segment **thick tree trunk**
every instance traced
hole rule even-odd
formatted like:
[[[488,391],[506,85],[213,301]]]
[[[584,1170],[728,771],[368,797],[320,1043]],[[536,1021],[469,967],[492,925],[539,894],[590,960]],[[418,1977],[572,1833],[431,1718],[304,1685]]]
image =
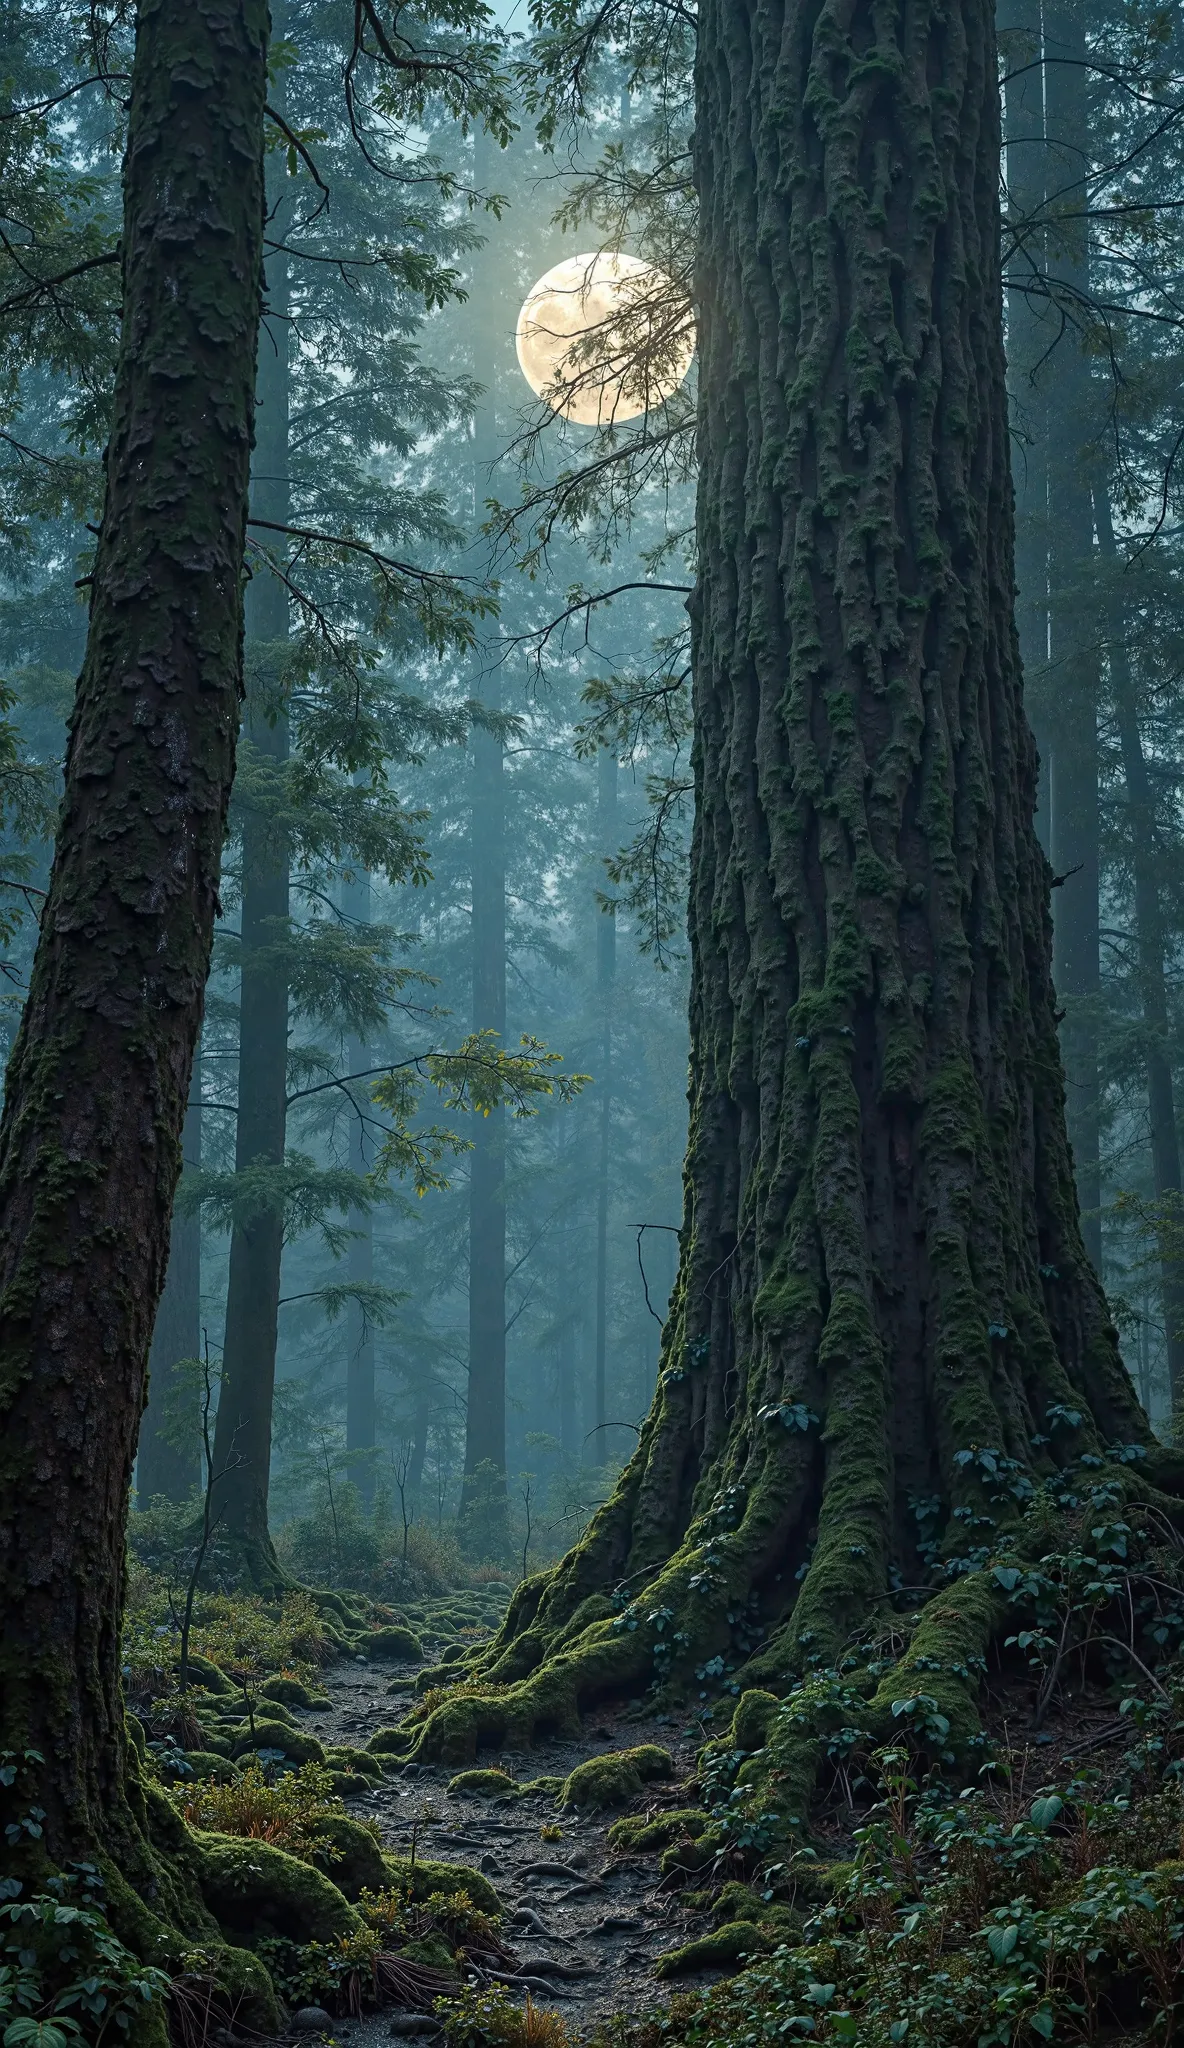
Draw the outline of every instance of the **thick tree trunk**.
[[[137,1501],[142,1508],[160,1496],[178,1504],[187,1502],[201,1482],[200,1424],[197,1381],[176,1369],[185,1361],[193,1361],[201,1355],[201,1229],[199,1212],[173,1213],[166,1278],[156,1317],[149,1359],[149,1397],[140,1432],[136,1469]],[[201,1164],[200,1052],[196,1059],[182,1138],[183,1168],[199,1172]]]
[[[127,1766],[118,1651],[127,1502],[155,1307],[164,1281],[170,1215],[211,943],[241,687],[241,591],[262,232],[262,132],[268,12],[260,0],[142,0],[138,15],[124,179],[124,313],[87,648],[70,729],[62,816],[29,995],[8,1071],[0,1141],[0,1635],[3,1641],[2,1747],[38,1750],[50,1761],[36,1795],[45,1812],[42,1850],[59,1863],[104,1844],[131,1859]]]
[[[268,1530],[269,1475],[284,1217],[276,1201],[263,1200],[236,1219],[231,1233],[221,1385],[213,1451],[219,1531],[235,1562],[262,1589],[282,1579]],[[286,1139],[288,1008],[289,853],[276,829],[277,791],[263,782],[257,800],[244,806],[240,924],[240,1020],[235,1172],[284,1164]],[[260,335],[256,399],[256,442],[251,485],[252,513],[277,525],[287,522],[290,499],[288,470],[289,370],[288,272],[286,259],[272,255],[266,269],[267,310]],[[248,677],[247,730],[263,776],[282,770],[289,746],[287,718],[276,714],[271,683],[289,637],[288,596],[281,580],[259,566],[246,591]]]
[[[616,968],[616,913],[601,911],[597,920],[597,993],[601,1029],[600,1070],[597,1077],[599,1101],[599,1149],[597,1179],[597,1226],[595,1324],[595,1393],[596,1437],[592,1446],[595,1463],[603,1462],[609,1453],[605,1433],[607,1417],[606,1368],[608,1280],[608,1225],[613,1097],[612,1042]],[[597,848],[602,857],[617,853],[617,796],[618,764],[615,753],[605,747],[598,756]]]
[[[1099,677],[1094,607],[1090,374],[1074,317],[1070,318],[1049,359],[1046,378],[1049,565],[1049,695],[1055,707],[1052,719],[1050,858],[1060,882],[1054,901],[1054,984],[1066,1012],[1061,1034],[1069,1137],[1073,1152],[1086,1248],[1099,1276],[1102,1271],[1098,1017],[1100,1001],[1099,900],[1100,872],[1097,707]],[[1072,316],[1088,292],[1089,274],[1085,224],[1088,117],[1084,17],[1081,11],[1049,7],[1044,16],[1048,184],[1065,219],[1056,219],[1048,234],[1047,271]]]
[[[554,1572],[525,1582],[482,1668],[504,1689],[443,1703],[416,1734],[421,1755],[563,1727],[603,1693],[692,1684],[706,1654],[736,1665],[736,1684],[776,1681],[833,1661],[881,1609],[895,1566],[910,1585],[920,1573],[916,1502],[938,1500],[938,1540],[961,1513],[997,1519],[996,1459],[1027,1475],[1109,1440],[1151,1442],[1080,1235],[1050,978],[1048,870],[1033,829],[1036,754],[1024,716],[1013,618],[1012,508],[999,275],[999,98],[990,0],[855,1],[703,0],[698,32],[695,162],[700,211],[698,584],[692,602],[697,801],[691,879],[691,1100],[682,1255],[657,1394],[635,1457],[585,1539]],[[904,1691],[933,1694],[959,1742],[975,1729],[976,1676],[999,1599],[988,1572],[936,1593],[868,1709],[887,1734]],[[805,1779],[781,1771],[773,1802],[800,1817]],[[1081,1416],[1052,1436],[1052,1406]]]
[[[1166,976],[1166,942],[1161,897],[1160,836],[1139,724],[1137,698],[1130,666],[1121,601],[1116,591],[1112,598],[1108,650],[1110,677],[1122,758],[1128,813],[1128,837],[1134,886],[1139,988],[1143,1014],[1153,1186],[1164,1224],[1164,1255],[1161,1261],[1161,1299],[1173,1413],[1184,1407],[1184,1274],[1180,1263],[1181,1201],[1181,1158],[1175,1108]],[[1093,493],[1101,557],[1113,572],[1117,555],[1108,492],[1099,482]]]

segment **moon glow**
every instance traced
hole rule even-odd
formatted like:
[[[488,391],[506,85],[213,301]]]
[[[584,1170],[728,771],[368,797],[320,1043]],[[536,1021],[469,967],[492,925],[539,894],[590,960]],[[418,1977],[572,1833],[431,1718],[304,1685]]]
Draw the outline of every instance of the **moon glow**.
[[[563,260],[538,279],[523,304],[517,323],[516,344],[519,363],[528,385],[556,412],[576,423],[605,426],[637,418],[675,392],[687,374],[696,342],[689,320],[667,342],[660,337],[670,301],[658,305],[669,282],[658,267],[621,252],[584,253]],[[654,334],[654,359],[647,360],[646,344]]]

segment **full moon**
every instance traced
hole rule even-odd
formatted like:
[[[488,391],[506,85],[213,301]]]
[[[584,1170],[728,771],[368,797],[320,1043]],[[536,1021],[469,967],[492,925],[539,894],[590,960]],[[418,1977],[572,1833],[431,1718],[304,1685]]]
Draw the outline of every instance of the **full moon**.
[[[624,253],[584,253],[562,260],[535,283],[522,306],[516,329],[517,356],[526,382],[556,412],[577,423],[605,426],[637,418],[672,394],[684,380],[694,352],[695,336],[689,318],[662,347],[658,361],[635,360],[658,321],[646,309],[672,287],[664,272],[653,265]]]

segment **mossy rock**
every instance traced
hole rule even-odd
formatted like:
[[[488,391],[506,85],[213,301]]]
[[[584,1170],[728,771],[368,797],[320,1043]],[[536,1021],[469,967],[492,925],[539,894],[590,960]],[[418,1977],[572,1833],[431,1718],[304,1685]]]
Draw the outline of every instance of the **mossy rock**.
[[[387,1854],[383,1858],[386,1884],[391,1887],[408,1888],[413,1903],[422,1902],[435,1892],[450,1896],[463,1890],[478,1909],[492,1918],[500,1918],[502,1907],[498,1894],[488,1879],[470,1866],[423,1859],[417,1856],[413,1865],[410,1859]]]
[[[326,1761],[332,1770],[361,1773],[377,1784],[382,1782],[385,1775],[384,1768],[379,1758],[368,1752],[350,1745],[328,1745],[326,1749]]]
[[[394,1727],[378,1729],[370,1738],[366,1746],[366,1752],[371,1758],[387,1755],[402,1755],[409,1746],[409,1738],[404,1730]]]
[[[189,1765],[193,1782],[212,1781],[225,1784],[233,1779],[236,1773],[228,1757],[224,1754],[205,1750],[191,1750],[185,1752],[185,1758]]]
[[[737,1703],[732,1719],[731,1740],[733,1747],[750,1753],[762,1749],[765,1745],[773,1719],[781,1703],[775,1695],[767,1691],[753,1688],[742,1693]]]
[[[212,1660],[191,1650],[187,1659],[189,1677],[199,1679],[204,1689],[210,1693],[221,1697],[240,1694],[242,1689]]]
[[[518,1787],[519,1796],[524,1798],[533,1796],[558,1798],[562,1791],[565,1781],[562,1777],[544,1775],[521,1783]]]
[[[745,1957],[768,1951],[773,1945],[772,1939],[750,1920],[728,1922],[711,1933],[661,1955],[655,1966],[655,1974],[662,1980],[705,1969],[737,1970]]]
[[[639,1794],[645,1782],[671,1777],[675,1769],[669,1751],[657,1745],[641,1745],[634,1748],[593,1758],[576,1767],[564,1783],[561,1796],[562,1805],[598,1810],[625,1804]]]
[[[361,1796],[375,1790],[376,1781],[367,1775],[351,1771],[335,1771],[331,1769],[329,1776],[329,1789],[337,1798],[345,1798]]]
[[[201,1730],[202,1742],[201,1753],[214,1755],[224,1760],[229,1760],[231,1753],[231,1741],[225,1734],[201,1721],[199,1716],[198,1724]]]
[[[629,1816],[614,1823],[608,1831],[607,1840],[612,1848],[625,1852],[658,1850],[683,1839],[692,1841],[703,1834],[709,1825],[709,1817],[701,1808],[675,1809],[657,1817]]]
[[[236,1757],[268,1749],[280,1750],[290,1761],[298,1765],[310,1762],[325,1763],[325,1751],[320,1741],[305,1731],[296,1729],[283,1722],[257,1719],[253,1731],[248,1726],[241,1730],[237,1739],[233,1742],[231,1753]]]
[[[521,1789],[516,1781],[502,1770],[491,1768],[462,1771],[451,1778],[446,1789],[448,1796],[470,1795],[485,1798],[516,1795]]]
[[[422,1660],[424,1653],[420,1639],[411,1629],[401,1626],[388,1626],[365,1632],[358,1637],[358,1648],[367,1655],[375,1659],[406,1662],[417,1662]]]
[[[300,1681],[292,1677],[275,1675],[265,1679],[258,1687],[258,1696],[273,1702],[278,1702],[288,1707],[297,1707],[307,1710],[329,1708],[332,1703],[328,1694],[314,1694]]]
[[[197,1848],[198,1876],[203,1899],[223,1930],[250,1942],[265,1934],[279,1934],[302,1945],[314,1940],[327,1943],[360,1930],[361,1921],[338,1886],[321,1871],[261,1841],[194,1830],[191,1836]]]
[[[362,1823],[345,1816],[327,1816],[316,1823],[317,1860],[346,1898],[355,1902],[363,1888],[379,1892],[387,1883],[387,1874],[380,1844],[371,1830]]]

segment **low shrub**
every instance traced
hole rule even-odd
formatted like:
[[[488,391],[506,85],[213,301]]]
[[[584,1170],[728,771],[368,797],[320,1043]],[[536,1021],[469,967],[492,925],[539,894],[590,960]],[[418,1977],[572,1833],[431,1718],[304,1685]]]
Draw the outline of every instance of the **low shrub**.
[[[311,1763],[281,1774],[272,1773],[257,1757],[252,1757],[235,1777],[224,1783],[208,1777],[173,1794],[174,1802],[188,1824],[202,1830],[263,1841],[307,1862],[324,1849],[317,1835],[318,1823],[344,1815],[344,1808],[331,1789],[331,1773],[322,1765]]]

